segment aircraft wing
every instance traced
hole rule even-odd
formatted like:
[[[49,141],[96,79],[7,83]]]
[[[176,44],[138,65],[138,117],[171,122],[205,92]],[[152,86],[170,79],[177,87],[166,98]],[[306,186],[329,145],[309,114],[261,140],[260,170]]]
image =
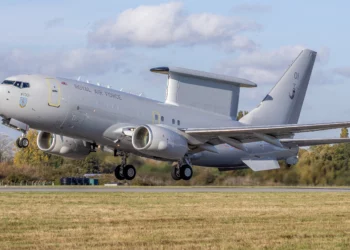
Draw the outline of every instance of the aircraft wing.
[[[295,133],[308,132],[319,131],[339,128],[350,127],[350,122],[338,122],[334,123],[308,124],[295,124],[277,125],[255,126],[247,126],[224,128],[195,128],[183,129],[182,131],[189,135],[202,141],[211,142],[215,144],[220,144],[218,140],[225,143],[229,143],[227,141],[233,140],[232,143],[240,143],[258,141],[265,141],[276,145],[281,146],[279,139],[284,138],[288,138],[292,137]]]
[[[333,139],[281,139],[280,141],[283,145],[288,146],[297,146],[301,147],[310,146],[320,145],[327,144],[349,143],[350,143],[350,138],[335,138]]]

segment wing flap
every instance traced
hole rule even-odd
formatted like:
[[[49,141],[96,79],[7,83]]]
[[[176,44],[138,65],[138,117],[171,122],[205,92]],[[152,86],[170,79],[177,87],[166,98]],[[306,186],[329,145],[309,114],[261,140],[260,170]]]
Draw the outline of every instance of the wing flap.
[[[244,164],[245,164],[254,171],[263,171],[268,170],[279,169],[280,167],[278,162],[276,159],[266,158],[252,158],[254,159],[250,159],[242,160]]]

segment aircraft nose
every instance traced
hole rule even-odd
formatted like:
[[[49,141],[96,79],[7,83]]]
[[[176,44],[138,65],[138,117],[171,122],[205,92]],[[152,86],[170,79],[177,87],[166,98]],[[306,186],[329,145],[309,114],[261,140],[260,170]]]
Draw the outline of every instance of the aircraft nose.
[[[5,91],[3,86],[1,84],[0,86],[0,115],[2,114],[4,106],[4,97],[5,99],[4,91]]]
[[[1,84],[0,85],[0,109],[2,109],[4,105],[6,96],[5,93],[6,89],[5,91],[5,86]]]

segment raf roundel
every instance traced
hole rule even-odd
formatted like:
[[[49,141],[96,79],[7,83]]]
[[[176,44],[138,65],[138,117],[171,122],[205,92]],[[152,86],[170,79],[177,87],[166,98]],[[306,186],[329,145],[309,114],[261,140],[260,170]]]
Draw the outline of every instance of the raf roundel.
[[[21,96],[19,102],[20,107],[22,108],[26,107],[27,103],[27,97]]]

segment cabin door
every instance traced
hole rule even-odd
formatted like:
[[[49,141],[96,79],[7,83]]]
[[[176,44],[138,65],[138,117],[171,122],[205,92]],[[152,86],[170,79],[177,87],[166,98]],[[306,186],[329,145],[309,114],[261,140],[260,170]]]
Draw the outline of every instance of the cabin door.
[[[48,104],[49,106],[58,108],[60,107],[61,95],[60,83],[55,79],[51,78],[47,78],[46,80],[48,87]]]

